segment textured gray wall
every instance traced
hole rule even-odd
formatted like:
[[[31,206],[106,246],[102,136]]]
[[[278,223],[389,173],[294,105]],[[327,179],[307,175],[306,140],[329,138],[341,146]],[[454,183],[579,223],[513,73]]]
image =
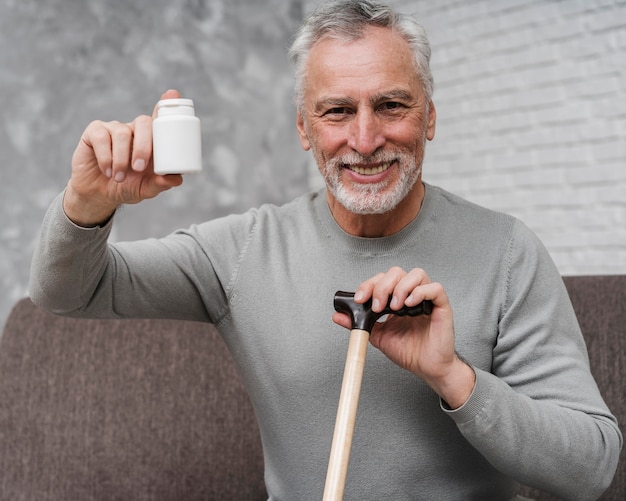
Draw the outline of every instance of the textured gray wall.
[[[308,189],[307,155],[301,151],[294,129],[295,114],[292,104],[292,72],[286,53],[291,37],[302,16],[301,0],[9,0],[2,0],[0,7],[0,63],[2,182],[0,186],[0,204],[3,222],[0,231],[0,321],[2,325],[12,304],[27,293],[27,280],[33,247],[44,211],[54,196],[62,190],[69,176],[70,158],[84,127],[93,119],[129,121],[139,114],[149,114],[163,90],[177,87],[185,97],[193,98],[203,125],[204,173],[186,179],[184,185],[142,205],[125,208],[115,227],[113,238],[119,240],[162,235],[178,227],[267,202],[283,202]]]

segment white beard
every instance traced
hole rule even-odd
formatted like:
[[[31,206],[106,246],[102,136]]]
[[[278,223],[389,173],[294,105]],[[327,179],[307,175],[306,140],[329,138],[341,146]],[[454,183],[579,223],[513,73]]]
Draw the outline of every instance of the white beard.
[[[320,170],[325,179],[327,187],[333,196],[348,210],[353,213],[362,215],[371,214],[381,214],[391,211],[406,197],[417,181],[421,173],[421,161],[418,165],[414,154],[403,152],[396,152],[383,150],[369,157],[364,157],[356,153],[349,154],[329,160]],[[341,181],[341,172],[347,165],[391,162],[395,160],[399,175],[394,185],[388,190],[390,181],[386,180],[376,183],[351,183],[349,188]],[[320,159],[313,150],[319,165]]]

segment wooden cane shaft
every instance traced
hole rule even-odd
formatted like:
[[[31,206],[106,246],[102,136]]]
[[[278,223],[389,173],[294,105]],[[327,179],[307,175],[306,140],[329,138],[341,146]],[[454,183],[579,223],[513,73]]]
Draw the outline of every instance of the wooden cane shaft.
[[[345,484],[358,404],[369,338],[370,334],[366,330],[354,329],[351,332],[345,366],[330,456],[324,492],[323,501],[342,501]]]

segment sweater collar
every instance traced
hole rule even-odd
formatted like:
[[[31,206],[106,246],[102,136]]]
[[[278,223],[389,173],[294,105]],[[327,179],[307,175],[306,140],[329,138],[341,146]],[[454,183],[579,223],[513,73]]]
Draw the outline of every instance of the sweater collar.
[[[325,187],[318,192],[314,202],[317,216],[323,234],[338,246],[348,252],[366,254],[385,254],[411,244],[433,225],[433,199],[436,195],[436,189],[425,182],[425,196],[420,212],[410,223],[397,233],[389,236],[376,238],[356,237],[345,232],[334,219],[327,202]]]

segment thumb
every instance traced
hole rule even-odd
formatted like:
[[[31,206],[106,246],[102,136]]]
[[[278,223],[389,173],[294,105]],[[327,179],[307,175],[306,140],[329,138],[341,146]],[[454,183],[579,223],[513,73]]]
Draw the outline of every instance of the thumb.
[[[181,97],[180,92],[174,89],[170,89],[166,91],[161,95],[160,100],[171,99],[176,99]],[[156,118],[157,114],[157,106],[155,105],[152,116],[154,118]]]
[[[340,326],[350,330],[352,327],[352,323],[350,318],[347,314],[336,312],[335,311],[332,318],[333,322]]]

